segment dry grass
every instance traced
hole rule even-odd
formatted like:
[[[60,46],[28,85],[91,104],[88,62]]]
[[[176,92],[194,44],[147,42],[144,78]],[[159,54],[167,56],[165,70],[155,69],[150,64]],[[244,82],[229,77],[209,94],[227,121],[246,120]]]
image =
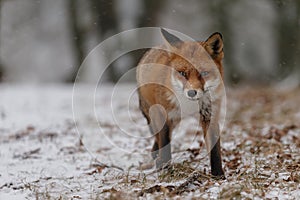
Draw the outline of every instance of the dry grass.
[[[0,190],[10,189],[15,191],[30,192],[29,197],[37,199],[157,199],[165,198],[180,199],[277,199],[300,199],[300,193],[300,109],[299,105],[300,99],[300,89],[288,91],[277,91],[271,88],[240,88],[227,90],[228,105],[226,125],[222,135],[222,153],[227,180],[216,180],[210,177],[208,158],[202,159],[201,148],[183,149],[178,146],[179,151],[172,154],[184,153],[183,161],[174,161],[170,168],[156,173],[151,173],[141,170],[137,173],[132,173],[133,168],[137,169],[140,167],[133,165],[127,169],[122,169],[112,164],[105,164],[105,160],[99,163],[90,163],[85,173],[75,176],[48,177],[44,176],[34,181],[25,181],[19,186],[8,183],[0,185]],[[45,134],[39,132],[35,135],[35,127],[29,126],[24,130],[0,139],[1,143],[14,142],[20,140],[30,140],[39,141],[42,145],[55,143],[60,138],[68,137],[70,141],[74,141],[74,145],[70,147],[61,147],[57,154],[62,160],[66,161],[79,159],[78,163],[87,162],[90,158],[84,150],[82,141],[78,142],[77,134],[68,134],[73,130],[69,126],[63,135],[57,133]],[[43,146],[14,155],[18,162],[25,162],[29,160],[37,160],[42,158]],[[109,154],[109,148],[99,147],[98,155]],[[105,122],[105,127],[112,131],[113,124]]]
[[[150,197],[146,194],[155,199],[160,197],[179,198],[187,197],[198,199],[205,199],[209,198],[218,199],[251,199],[256,198],[272,199],[274,198],[295,199],[299,198],[300,168],[300,129],[299,125],[300,111],[298,102],[300,102],[300,91],[296,90],[290,91],[276,91],[270,88],[263,88],[247,89],[230,90],[227,95],[228,103],[227,124],[223,134],[222,140],[224,144],[223,153],[223,158],[225,165],[227,180],[215,180],[209,176],[206,171],[196,169],[194,164],[193,159],[180,163],[175,163],[167,170],[161,171],[158,177],[161,184],[149,181],[146,188],[142,188],[138,194],[143,197]],[[194,178],[194,173],[198,173],[198,177]],[[189,158],[195,158],[193,155]],[[218,192],[214,192],[213,188]]]

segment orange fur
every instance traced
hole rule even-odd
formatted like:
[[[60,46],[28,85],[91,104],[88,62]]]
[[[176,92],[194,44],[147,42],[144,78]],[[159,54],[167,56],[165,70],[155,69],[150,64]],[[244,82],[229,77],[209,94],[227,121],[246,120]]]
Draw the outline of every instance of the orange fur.
[[[185,115],[200,114],[200,119],[199,123],[203,128],[204,134],[208,148],[212,151],[211,156],[212,174],[218,176],[224,176],[220,161],[220,149],[219,134],[218,120],[220,105],[220,97],[222,94],[223,71],[222,60],[224,56],[222,36],[218,33],[211,35],[206,41],[202,42],[181,41],[180,39],[162,29],[163,36],[167,44],[149,50],[143,57],[140,62],[137,69],[137,80],[139,88],[138,90],[140,102],[140,108],[147,120],[151,130],[155,137],[155,142],[152,151],[152,155],[156,160],[156,164],[159,168],[168,163],[171,158],[170,147],[171,133],[176,126]],[[217,108],[213,119],[212,114],[212,106]],[[158,103],[162,107],[149,110]],[[195,109],[196,105],[200,105],[199,110]],[[213,94],[215,99],[209,97]]]

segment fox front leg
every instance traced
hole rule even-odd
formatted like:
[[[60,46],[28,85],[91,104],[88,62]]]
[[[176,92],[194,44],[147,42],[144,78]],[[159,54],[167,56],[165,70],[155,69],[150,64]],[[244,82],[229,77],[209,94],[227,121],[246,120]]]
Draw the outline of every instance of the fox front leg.
[[[161,131],[157,134],[156,139],[158,146],[158,156],[156,159],[156,168],[159,169],[164,167],[168,165],[171,159],[171,148],[169,126],[166,124],[165,124]]]
[[[212,175],[218,178],[223,178],[224,176],[224,172],[222,168],[222,162],[220,144],[220,140],[219,127],[218,125],[214,125],[211,127],[209,127],[205,138],[207,146],[208,151],[210,151],[210,157],[211,171]]]
[[[217,113],[212,111],[216,109],[212,109],[211,105],[205,105],[200,111],[200,121],[204,134],[205,141],[207,150],[207,152],[209,152],[211,168],[211,174],[217,178],[224,178],[224,172],[222,168],[221,148],[220,147],[220,131],[218,121],[219,107],[217,107]]]
[[[151,156],[152,154],[153,159],[156,159],[156,166],[158,170],[168,164],[171,159],[171,146],[170,142],[171,138],[171,132],[168,124],[167,116],[165,112],[165,109],[161,106],[156,104],[151,107],[149,111],[150,119],[150,124],[149,124],[152,134],[155,135],[155,141],[151,151]]]
[[[166,165],[168,164],[171,159],[171,151],[170,136],[170,132],[169,127],[165,122],[165,124],[161,130],[157,133],[155,133],[155,141],[151,151],[152,158],[156,161],[156,168],[158,169],[162,168]]]
[[[158,155],[159,151],[158,153],[159,149],[157,139],[155,139],[154,143],[151,150],[151,155],[154,160],[158,157]]]

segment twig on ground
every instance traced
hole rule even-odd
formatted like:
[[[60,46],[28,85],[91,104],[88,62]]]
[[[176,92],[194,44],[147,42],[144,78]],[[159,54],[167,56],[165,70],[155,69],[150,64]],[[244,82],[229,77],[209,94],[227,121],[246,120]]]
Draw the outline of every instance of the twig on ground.
[[[109,165],[106,164],[99,161],[95,159],[94,162],[89,166],[99,168],[99,167],[104,168],[113,168],[117,169],[121,171],[123,171],[125,170],[120,167],[113,164]]]
[[[211,177],[198,171],[196,171],[192,173],[183,183],[176,187],[175,188],[171,193],[174,194],[179,194],[183,193],[187,189],[190,184],[193,184],[196,180],[197,182],[200,177],[207,179],[208,179]]]

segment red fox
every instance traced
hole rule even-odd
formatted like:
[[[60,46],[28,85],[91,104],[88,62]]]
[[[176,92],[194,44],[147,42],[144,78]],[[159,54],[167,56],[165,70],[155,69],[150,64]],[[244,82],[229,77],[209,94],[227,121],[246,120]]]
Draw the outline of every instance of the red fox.
[[[210,154],[211,174],[216,177],[224,177],[224,172],[222,168],[222,164],[220,148],[220,134],[219,121],[220,115],[223,78],[223,71],[222,60],[224,56],[222,35],[219,33],[214,33],[205,42],[183,41],[174,35],[168,32],[164,29],[160,29],[166,44],[159,47],[150,49],[142,58],[139,63],[137,69],[137,75],[138,91],[140,108],[148,123],[151,131],[155,136],[155,141],[151,151],[152,156],[156,161],[156,168],[161,168],[168,164],[171,159],[171,148],[170,144],[172,132],[184,116],[199,115],[199,123],[202,127],[204,134],[207,149]]]

